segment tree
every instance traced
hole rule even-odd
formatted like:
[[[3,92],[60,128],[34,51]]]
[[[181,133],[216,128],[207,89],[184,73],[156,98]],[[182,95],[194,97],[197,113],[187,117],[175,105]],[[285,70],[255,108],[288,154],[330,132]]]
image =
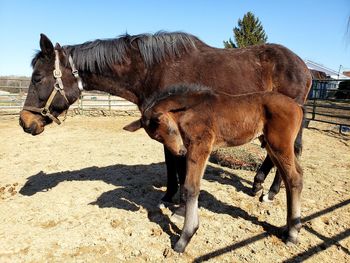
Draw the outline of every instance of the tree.
[[[260,21],[258,17],[257,17],[251,12],[247,12],[243,17],[243,19],[238,19],[238,26],[233,29],[235,44],[231,39],[231,38],[227,41],[223,41],[225,48],[245,47],[253,45],[266,43],[267,39],[267,36]]]

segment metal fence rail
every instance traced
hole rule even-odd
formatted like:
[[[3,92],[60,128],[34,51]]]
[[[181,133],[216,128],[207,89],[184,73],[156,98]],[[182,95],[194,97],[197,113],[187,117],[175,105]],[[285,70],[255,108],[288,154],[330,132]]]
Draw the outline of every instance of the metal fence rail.
[[[314,80],[308,98],[306,105],[306,120],[322,122],[338,125],[341,132],[345,126],[350,127],[350,80]],[[110,111],[108,112],[121,110],[126,111],[137,110],[136,105],[119,97],[113,96],[105,93],[97,92],[83,92],[79,99],[69,108],[80,114],[84,114],[84,112],[97,110]],[[18,114],[25,100],[29,83],[28,79],[21,79],[0,79],[0,115],[11,114]]]
[[[309,121],[314,121],[332,124],[339,125],[339,132],[342,132],[344,130],[348,130],[350,126],[350,80],[314,80],[312,88],[309,94],[309,99],[305,105],[306,111],[306,119]]]
[[[74,110],[81,114],[85,111],[101,110],[108,111],[119,111],[121,110],[126,111],[137,110],[137,106],[134,104],[122,98],[108,94],[100,92],[86,92],[84,91],[79,98],[74,104],[70,106],[70,110]],[[18,84],[20,86],[0,85],[0,115],[17,114],[22,109],[25,99],[27,95],[28,87],[24,87]],[[15,81],[16,79],[11,79],[11,81]]]

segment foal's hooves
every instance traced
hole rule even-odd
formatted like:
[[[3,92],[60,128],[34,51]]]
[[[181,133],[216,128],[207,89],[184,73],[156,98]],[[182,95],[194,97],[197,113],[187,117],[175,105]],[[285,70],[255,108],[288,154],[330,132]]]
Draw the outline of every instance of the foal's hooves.
[[[295,237],[288,236],[286,240],[285,241],[286,245],[289,246],[293,246],[298,244],[299,242],[298,243],[298,239],[299,238]]]
[[[288,228],[284,228],[282,234],[282,239],[288,247],[289,246],[293,246],[298,244],[299,242],[298,237],[296,236],[291,236],[289,233]]]
[[[174,252],[175,251],[179,253],[183,253],[185,250],[186,246],[187,245],[182,243],[184,242],[180,242],[180,240],[175,244],[174,248]]]

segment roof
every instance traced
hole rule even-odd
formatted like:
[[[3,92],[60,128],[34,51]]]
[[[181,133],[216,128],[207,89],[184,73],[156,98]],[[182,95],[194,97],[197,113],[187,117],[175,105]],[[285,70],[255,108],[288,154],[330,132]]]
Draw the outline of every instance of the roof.
[[[343,74],[338,71],[333,70],[324,66],[324,65],[314,62],[310,60],[306,60],[304,61],[308,68],[311,69],[319,71],[326,73],[326,75],[332,77],[330,78],[339,79],[345,79],[349,78],[349,77]]]

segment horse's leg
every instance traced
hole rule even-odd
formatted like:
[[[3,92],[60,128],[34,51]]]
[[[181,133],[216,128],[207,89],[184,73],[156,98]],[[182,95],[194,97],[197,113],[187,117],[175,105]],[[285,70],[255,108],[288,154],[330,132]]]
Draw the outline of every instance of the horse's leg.
[[[263,189],[262,184],[266,178],[266,177],[274,165],[269,155],[267,155],[254,178],[253,189],[252,187],[252,192],[254,196],[261,190]]]
[[[280,190],[282,179],[281,175],[278,169],[277,170],[274,179],[274,180],[270,188],[268,193],[261,196],[261,201],[264,202],[272,202],[275,196]]]
[[[297,243],[297,239],[301,226],[301,215],[300,200],[303,183],[302,173],[302,169],[300,167],[294,154],[294,151],[290,150],[289,153],[274,152],[273,159],[275,164],[278,168],[284,181],[286,187],[287,203],[287,229],[286,244]]]
[[[189,151],[187,154],[187,172],[184,187],[185,192],[186,196],[186,206],[184,227],[183,227],[180,238],[175,245],[174,250],[181,253],[183,252],[194,234],[199,227],[198,208],[198,198],[200,190],[200,181],[203,175],[205,169],[206,163],[209,157],[210,151],[208,145],[201,144],[194,147],[190,147]]]
[[[264,202],[270,202],[274,200],[275,195],[279,193],[282,181],[282,179],[278,170],[277,169],[274,180],[270,188],[268,193],[263,195],[260,200]],[[302,152],[302,135],[303,127],[301,127],[298,133],[294,144],[294,149],[295,155],[298,159],[299,158]],[[264,180],[269,172],[268,170],[261,182],[262,175],[259,175],[260,169],[259,170],[257,174],[254,179],[253,189],[253,193],[254,195],[261,189],[262,189],[261,183],[263,183]],[[255,188],[256,183],[259,188],[259,181],[260,183],[260,189]],[[260,179],[256,177],[261,176]],[[267,160],[265,159],[264,163]]]
[[[180,187],[180,201],[179,199],[180,205],[185,205],[185,200],[184,185],[186,177],[186,157],[180,156],[182,157],[175,157],[177,158],[176,163],[176,167],[179,181]]]
[[[165,202],[173,202],[172,197],[177,193],[178,189],[178,183],[176,171],[177,171],[176,166],[176,158],[164,145],[165,160],[167,172],[167,186],[166,193],[161,200]]]

